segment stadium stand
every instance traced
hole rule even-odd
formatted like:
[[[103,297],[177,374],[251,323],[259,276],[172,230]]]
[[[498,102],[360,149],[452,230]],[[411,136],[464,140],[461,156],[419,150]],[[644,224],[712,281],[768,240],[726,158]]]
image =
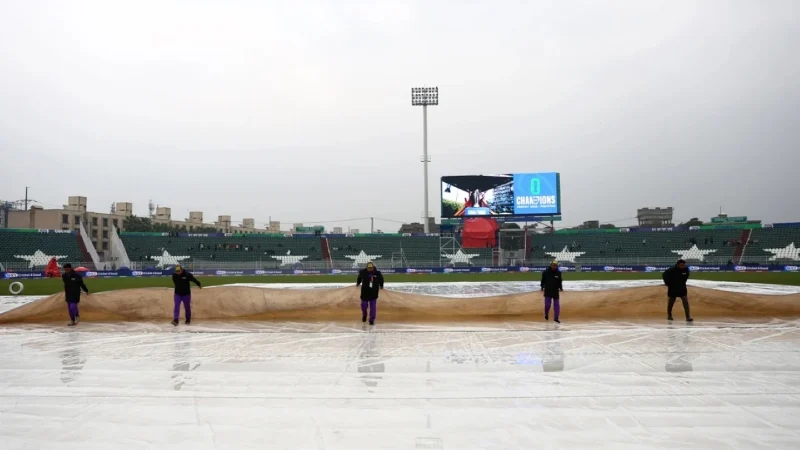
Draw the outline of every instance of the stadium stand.
[[[259,267],[271,268],[311,263],[325,264],[328,249],[332,267],[348,268],[362,266],[372,259],[377,265],[400,267],[404,266],[475,265],[492,265],[493,249],[465,249],[459,255],[458,251],[440,252],[440,238],[436,236],[412,237],[396,235],[359,235],[351,237],[332,237],[328,238],[306,235],[291,237],[251,234],[220,237],[208,236],[179,236],[162,233],[130,233],[122,232],[120,236],[132,263],[139,267],[171,265],[179,262],[188,263],[204,262],[207,267],[220,263],[257,262]]]
[[[751,259],[759,261],[765,260],[780,262],[800,262],[800,227],[781,227],[779,228],[768,228],[754,229],[750,237],[750,241],[745,251],[743,258],[745,260]]]
[[[439,262],[442,258],[439,250],[440,242],[439,237],[407,237],[395,238],[399,243],[405,261],[409,262],[413,265],[416,262],[426,263]]]
[[[164,251],[182,261],[203,261],[211,264],[259,261],[262,267],[278,267],[296,264],[316,263],[323,266],[329,253],[333,267],[349,267],[362,266],[371,259],[383,267],[493,265],[493,249],[465,249],[440,252],[440,238],[436,236],[364,235],[323,238],[308,235],[291,237],[252,234],[247,236],[207,237],[179,237],[160,234],[122,233],[121,237],[133,262],[156,265],[162,260]],[[550,234],[534,234],[530,240],[530,251],[526,261],[535,264],[543,264],[557,257],[565,263],[582,264],[612,262],[619,264],[635,264],[666,263],[682,258],[688,261],[718,264],[738,263],[749,258],[762,262],[775,255],[764,249],[783,249],[779,255],[785,260],[794,262],[789,245],[793,242],[800,243],[800,227],[747,230],[740,228],[724,228],[659,232],[570,232]],[[454,249],[461,249],[459,242]]]
[[[458,251],[440,252],[440,238],[436,236],[425,236],[415,237],[391,235],[363,235],[351,237],[333,237],[329,239],[332,260],[338,265],[349,261],[351,265],[362,265],[370,260],[374,261],[379,265],[392,265],[396,267],[408,266],[453,265],[492,265],[493,249],[463,249],[459,255]]]
[[[84,262],[84,258],[79,246],[76,235],[71,232],[49,231],[42,231],[35,229],[0,229],[0,263],[4,264],[8,270],[20,270],[43,269],[54,255],[60,264],[67,262],[80,264]]]
[[[260,262],[262,267],[276,267],[314,261],[322,261],[321,238],[312,236],[287,238],[280,236],[254,234],[218,237],[214,236],[182,236],[159,233],[129,233],[121,232],[120,237],[132,262],[143,264],[150,263],[154,266],[175,264],[177,262],[196,262],[200,261],[213,262]]]
[[[328,243],[330,250],[331,258],[334,262],[343,263],[348,262],[353,265],[359,264],[362,265],[370,260],[379,265],[391,264],[393,258],[399,262],[402,255],[403,249],[400,238],[396,236],[386,235],[377,235],[368,237],[364,236],[340,238],[333,237],[328,239]],[[436,242],[434,251],[438,251],[438,239]]]
[[[523,263],[539,265],[557,259],[566,264],[666,264],[681,258],[693,263],[732,264],[800,263],[800,226],[781,227],[765,228],[723,228],[653,232],[630,232],[564,231],[553,234],[532,234],[527,240],[520,232],[500,241],[501,252],[513,252],[528,243],[527,255],[503,259],[494,248],[463,248],[456,237],[448,249],[439,236],[407,236],[392,234],[315,236],[311,235],[288,236],[260,234],[238,235],[209,234],[123,233],[119,234],[134,268],[165,267],[180,263],[205,268],[285,268],[289,267],[342,268],[360,267],[372,259],[380,267],[486,266]],[[11,270],[42,269],[54,255],[60,263],[68,262],[89,265],[86,253],[81,251],[79,237],[70,232],[33,230],[0,229],[0,264]]]
[[[689,261],[713,262],[723,264],[734,258],[737,248],[743,246],[741,239],[742,229],[717,229],[709,230],[660,232],[612,233],[588,233],[540,234],[534,235],[531,241],[531,261],[542,263],[557,257],[555,253],[574,258],[576,263],[583,261],[614,261],[628,264],[675,260],[681,257]]]

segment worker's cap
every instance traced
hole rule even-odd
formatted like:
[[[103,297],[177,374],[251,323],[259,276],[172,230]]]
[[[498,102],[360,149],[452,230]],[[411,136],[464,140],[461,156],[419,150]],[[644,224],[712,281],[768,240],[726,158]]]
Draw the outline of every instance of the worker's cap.
[[[368,269],[373,268],[375,267],[373,262],[369,261],[371,262],[368,262],[366,266]]]
[[[556,260],[553,260],[551,263],[551,265],[558,266],[559,264],[560,263]]]

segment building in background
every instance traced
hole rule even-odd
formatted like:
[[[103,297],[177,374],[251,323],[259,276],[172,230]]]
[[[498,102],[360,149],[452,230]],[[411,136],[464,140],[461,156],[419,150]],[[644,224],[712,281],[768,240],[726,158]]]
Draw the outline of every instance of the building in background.
[[[11,210],[8,215],[7,228],[31,228],[38,229],[79,231],[82,223],[96,250],[101,253],[109,249],[112,226],[120,230],[124,228],[124,219],[132,214],[131,204],[124,202],[116,204],[115,213],[100,213],[89,211],[87,204],[87,197],[79,196],[72,196],[68,198],[68,203],[59,209],[45,209],[39,206],[31,206],[28,211],[22,210]]]
[[[12,209],[13,205],[12,203],[0,200],[0,228],[7,228],[9,211]]]
[[[580,225],[568,229],[579,230],[585,230],[606,229],[613,229],[617,227],[613,224],[603,224],[597,220],[588,220],[590,221],[585,221]]]
[[[398,232],[404,234],[425,233],[424,228],[425,228],[423,223],[414,222],[412,223],[403,224],[400,228]],[[440,233],[440,225],[435,223],[435,218],[430,217],[429,220],[429,227],[430,233]]]
[[[119,202],[114,204],[109,213],[94,212],[89,210],[87,197],[79,196],[71,196],[62,208],[46,209],[39,206],[32,206],[26,211],[22,209],[14,209],[12,203],[0,202],[0,228],[24,228],[79,231],[82,223],[96,250],[101,254],[108,250],[110,245],[110,235],[115,227],[119,231],[125,231],[125,219],[133,217],[133,204],[129,202]],[[220,215],[215,223],[209,224],[204,222],[203,211],[192,211],[186,220],[173,220],[171,208],[160,206],[154,209],[150,222],[155,225],[163,225],[167,228],[188,232],[208,232],[212,230],[224,233],[240,233],[244,234],[257,233],[280,232],[280,222],[270,222],[270,230],[256,228],[254,218],[244,218],[241,225],[233,225],[229,215]],[[270,231],[274,227],[278,231]]]
[[[674,226],[673,221],[673,207],[662,208],[658,207],[654,208],[649,208],[641,208],[637,210],[637,218],[639,226],[644,227],[670,227]]]

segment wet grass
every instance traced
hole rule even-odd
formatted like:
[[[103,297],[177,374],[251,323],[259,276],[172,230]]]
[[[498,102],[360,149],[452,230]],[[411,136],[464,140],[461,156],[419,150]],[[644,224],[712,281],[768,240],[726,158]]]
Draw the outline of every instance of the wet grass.
[[[385,276],[387,283],[398,282],[492,282],[515,281],[538,281],[539,273],[488,273],[486,274],[393,274]],[[355,283],[355,276],[349,275],[288,276],[198,277],[205,286],[211,286],[238,283]],[[743,282],[800,286],[800,273],[781,273],[775,272],[753,273],[743,273],[692,273],[692,279],[733,282]],[[151,278],[102,278],[86,279],[86,283],[91,292],[148,287],[172,287],[172,280],[167,277],[153,277]],[[564,275],[565,280],[635,280],[660,279],[661,273],[568,273]],[[48,295],[59,292],[64,288],[60,279],[40,279],[38,280],[20,280],[24,285],[23,295]],[[0,280],[0,295],[8,295],[10,283],[16,280]]]

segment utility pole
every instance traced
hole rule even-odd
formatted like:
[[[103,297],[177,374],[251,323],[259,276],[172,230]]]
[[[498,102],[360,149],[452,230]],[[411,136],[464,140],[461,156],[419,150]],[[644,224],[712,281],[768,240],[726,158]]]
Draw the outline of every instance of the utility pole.
[[[28,211],[28,204],[29,202],[28,197],[28,193],[29,187],[26,186],[25,189],[25,194],[24,207],[25,211]]]
[[[371,234],[374,233],[374,218],[371,217],[370,220],[371,218]]]

